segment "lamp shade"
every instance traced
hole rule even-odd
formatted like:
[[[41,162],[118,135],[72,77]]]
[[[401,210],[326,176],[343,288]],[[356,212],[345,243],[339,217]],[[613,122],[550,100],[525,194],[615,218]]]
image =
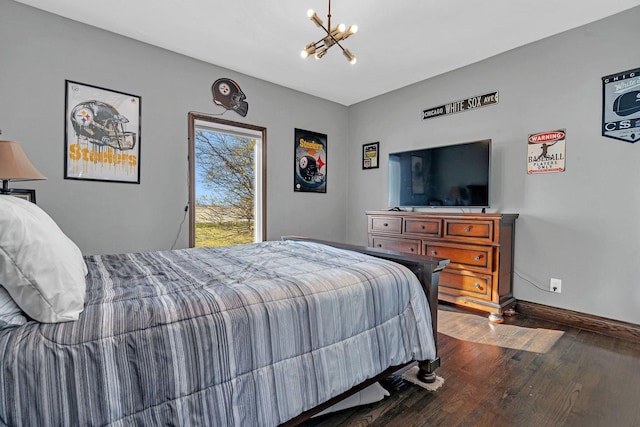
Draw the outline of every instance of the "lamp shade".
[[[41,180],[46,179],[31,163],[18,143],[14,141],[10,141],[0,140],[0,180],[6,181],[21,180]]]

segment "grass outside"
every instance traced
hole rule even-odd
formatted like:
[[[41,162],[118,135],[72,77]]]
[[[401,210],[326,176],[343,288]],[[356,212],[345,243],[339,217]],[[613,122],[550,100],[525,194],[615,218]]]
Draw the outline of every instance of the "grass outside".
[[[228,222],[222,223],[202,222],[198,222],[195,227],[196,241],[196,247],[202,247],[225,246],[237,245],[249,243],[253,243],[254,239],[253,230],[248,229],[246,222]]]

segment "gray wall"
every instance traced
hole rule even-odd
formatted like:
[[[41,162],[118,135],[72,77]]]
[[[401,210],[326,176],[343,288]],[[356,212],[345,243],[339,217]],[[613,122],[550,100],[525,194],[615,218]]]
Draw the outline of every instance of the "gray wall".
[[[333,240],[344,240],[345,227],[347,108],[342,106],[144,44],[7,0],[0,0],[0,128],[3,132],[0,138],[19,141],[32,162],[49,180],[12,184],[17,188],[36,188],[38,202],[79,246],[85,254],[112,253],[170,248],[177,235],[187,201],[187,114],[191,111],[218,114],[225,111],[213,104],[210,89],[213,82],[220,77],[229,77],[237,81],[247,96],[249,112],[245,118],[229,111],[222,118],[267,127],[267,238],[278,239],[281,235],[295,233]],[[63,179],[65,79],[142,96],[141,185]],[[295,127],[328,134],[328,189],[326,194],[293,193],[293,137]],[[188,246],[188,228],[185,223],[176,247]]]
[[[520,299],[640,324],[640,281],[636,267],[640,253],[640,193],[635,186],[640,182],[640,143],[633,144],[601,137],[602,95],[602,76],[640,67],[640,57],[631,45],[640,38],[640,7],[630,11],[503,54],[478,63],[350,107],[349,127],[350,157],[354,167],[349,172],[350,189],[347,205],[347,237],[349,242],[366,244],[365,210],[386,208],[387,156],[388,152],[491,138],[493,142],[491,211],[520,213],[516,229],[514,294]],[[566,128],[566,172],[529,176],[526,171],[528,134]],[[422,121],[420,114],[423,109],[496,90],[501,93],[498,105]],[[363,171],[355,165],[361,154],[362,143],[380,141],[381,169]],[[562,294],[553,294],[539,290],[528,281],[548,290],[550,277],[562,278]]]
[[[9,0],[0,0],[0,138],[18,140],[47,181],[13,184],[23,188],[36,188],[39,203],[86,254],[122,252],[170,248],[177,234],[187,199],[187,112],[220,113],[211,101],[210,86],[217,77],[231,77],[240,84],[251,107],[245,119],[229,111],[223,118],[268,127],[268,239],[291,233],[362,244],[367,243],[364,210],[386,208],[386,155],[391,151],[491,138],[493,142],[491,211],[517,212],[515,294],[516,298],[640,324],[640,287],[634,265],[640,250],[640,196],[634,185],[640,181],[640,145],[600,137],[602,90],[600,77],[640,66],[632,42],[639,37],[640,8],[539,42],[347,108],[33,9]],[[141,185],[63,180],[64,84],[65,78],[142,96]],[[327,194],[295,194],[292,189],[293,128],[297,127],[328,134],[329,177]],[[561,128],[567,131],[567,170],[562,174],[526,175],[526,135]],[[419,120],[422,109],[499,89],[501,102],[493,106],[426,121]],[[381,168],[363,171],[360,165],[362,143],[381,141]],[[550,276],[564,280],[561,295],[540,291],[528,281],[547,289]],[[187,226],[183,227],[176,247],[187,247]]]

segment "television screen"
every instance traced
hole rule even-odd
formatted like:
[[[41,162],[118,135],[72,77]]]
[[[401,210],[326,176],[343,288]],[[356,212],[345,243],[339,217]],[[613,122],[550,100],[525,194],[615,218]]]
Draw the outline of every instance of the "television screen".
[[[491,148],[491,139],[474,142],[408,151],[389,154],[388,202],[390,207],[446,207],[450,206],[469,207],[488,207]]]

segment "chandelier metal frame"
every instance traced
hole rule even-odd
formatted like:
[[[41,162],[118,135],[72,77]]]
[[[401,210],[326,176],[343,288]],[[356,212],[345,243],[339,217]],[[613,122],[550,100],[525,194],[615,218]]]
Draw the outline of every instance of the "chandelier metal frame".
[[[350,25],[348,28],[343,24],[336,25],[333,29],[331,26],[331,0],[328,0],[328,16],[327,27],[325,27],[322,21],[312,9],[308,10],[307,15],[316,25],[324,30],[326,35],[316,42],[309,43],[301,52],[302,58],[306,58],[311,55],[314,55],[316,59],[322,58],[332,46],[336,45],[340,47],[344,55],[352,65],[356,63],[356,57],[339,43],[357,32],[358,28],[356,25]]]

